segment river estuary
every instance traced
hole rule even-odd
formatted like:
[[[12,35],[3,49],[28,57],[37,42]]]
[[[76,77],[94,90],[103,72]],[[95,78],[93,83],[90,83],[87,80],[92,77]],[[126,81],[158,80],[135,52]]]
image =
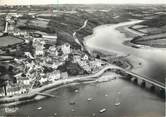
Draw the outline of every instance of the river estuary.
[[[119,32],[116,28],[121,27],[127,25],[131,25],[140,22],[142,22],[138,20],[134,20],[129,22],[121,23],[113,25],[105,25],[97,27],[94,31],[94,35],[92,35],[86,38],[87,39],[86,44],[89,47],[93,49],[102,49],[108,51],[122,54],[127,55],[129,55],[128,59],[129,59],[131,63],[134,67],[133,72],[134,72],[142,76],[156,80],[163,83],[165,82],[166,74],[166,49],[164,48],[155,48],[147,47],[135,48],[128,46],[124,45],[123,42],[124,42],[131,39],[130,37],[126,37],[125,34]],[[134,33],[134,31],[129,29],[126,31],[130,31],[130,33]],[[138,64],[141,63],[141,65]]]
[[[49,98],[36,102],[34,102],[12,108],[14,112],[11,113],[7,112],[8,108],[0,109],[0,115],[11,115],[19,117],[55,117],[53,116],[62,117],[94,117],[92,116],[101,117],[164,117],[165,110],[164,105],[165,105],[165,101],[153,93],[134,84],[123,79],[118,78],[108,82],[98,83],[94,83],[86,84],[84,83],[67,86],[51,92],[51,93],[58,97],[54,98]],[[129,54],[130,61],[134,66],[133,72],[151,78],[155,79],[159,81],[164,82],[166,70],[166,53],[166,49],[156,49],[148,47],[141,48],[137,49],[124,45],[123,42],[130,39],[123,34],[119,32],[116,28],[120,26],[134,24],[140,21],[131,21],[129,22],[121,23],[113,25],[106,25],[95,28],[95,33],[92,35],[86,38],[86,42],[87,46],[94,49],[98,48],[106,50],[112,52],[118,52],[122,54]],[[104,108],[107,110],[103,113],[100,113],[99,110],[103,109]],[[69,102],[74,101],[75,103],[71,105]],[[104,74],[108,77],[111,76],[108,74]],[[141,65],[137,64],[141,62]],[[120,103],[117,106],[116,103]]]

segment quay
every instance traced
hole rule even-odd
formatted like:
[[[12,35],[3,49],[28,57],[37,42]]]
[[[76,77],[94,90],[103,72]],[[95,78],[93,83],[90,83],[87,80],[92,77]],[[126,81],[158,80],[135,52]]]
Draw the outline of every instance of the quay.
[[[50,97],[54,97],[56,96],[51,94],[45,93],[36,93],[39,95]]]

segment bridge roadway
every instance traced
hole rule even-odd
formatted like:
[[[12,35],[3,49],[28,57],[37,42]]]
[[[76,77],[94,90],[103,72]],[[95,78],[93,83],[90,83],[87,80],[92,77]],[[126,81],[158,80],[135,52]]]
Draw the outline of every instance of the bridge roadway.
[[[149,83],[160,88],[164,89],[165,91],[165,84],[152,79],[142,76],[130,71],[115,65],[111,65],[111,64],[107,66],[92,76],[89,77],[97,77],[101,75],[106,71],[110,69],[117,69],[122,71],[135,77]]]

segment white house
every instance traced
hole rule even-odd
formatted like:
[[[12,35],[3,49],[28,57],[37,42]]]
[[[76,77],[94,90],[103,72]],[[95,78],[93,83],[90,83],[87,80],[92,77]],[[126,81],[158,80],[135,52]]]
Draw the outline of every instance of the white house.
[[[24,85],[29,86],[30,84],[30,79],[27,77],[21,77],[21,79],[19,79],[23,84],[20,85]]]
[[[63,55],[62,60],[64,61],[68,59],[68,55]]]
[[[44,43],[42,42],[43,43],[39,43],[35,46],[36,48],[35,53],[36,57],[38,55],[44,55],[44,49],[43,51],[44,47]]]
[[[74,55],[73,58],[73,62],[75,63],[79,62],[78,63],[81,61],[81,57],[78,55]]]
[[[57,69],[59,65],[59,63],[53,62],[52,67],[53,69]]]
[[[68,79],[68,73],[66,72],[62,72],[61,74],[61,78],[64,79]]]
[[[89,59],[88,55],[86,54],[85,53],[82,57],[82,60],[86,60],[85,61]]]
[[[60,79],[60,75],[61,77],[60,72],[61,71],[54,71],[54,72],[49,74],[49,79],[50,81],[54,81]]]
[[[50,54],[57,56],[58,56],[59,53],[58,52],[56,47],[55,46],[51,46],[49,49]]]
[[[47,78],[43,78],[43,77],[38,81],[42,84],[48,81],[48,79]]]
[[[34,58],[31,54],[30,52],[24,52],[24,54],[25,56],[31,58],[29,59],[34,59]]]
[[[61,51],[62,49],[63,54],[67,54],[71,53],[71,51],[70,44],[68,43],[63,44],[61,47]]]
[[[53,39],[56,40],[57,39],[57,35],[42,35],[43,38],[51,40]]]

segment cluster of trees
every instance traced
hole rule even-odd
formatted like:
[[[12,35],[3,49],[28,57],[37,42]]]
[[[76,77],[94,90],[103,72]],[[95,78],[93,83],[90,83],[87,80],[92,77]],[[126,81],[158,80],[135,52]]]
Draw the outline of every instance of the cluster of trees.
[[[0,64],[0,88],[3,88],[6,96],[7,94],[6,87],[8,83],[17,83],[17,81],[15,77],[14,76],[14,70],[13,72],[14,68],[14,67],[10,65],[2,64]]]
[[[68,75],[72,76],[81,75],[88,74],[84,69],[80,67],[78,63],[73,63],[70,61],[66,61],[65,64],[62,65],[57,68],[62,72],[67,72],[68,74]]]

